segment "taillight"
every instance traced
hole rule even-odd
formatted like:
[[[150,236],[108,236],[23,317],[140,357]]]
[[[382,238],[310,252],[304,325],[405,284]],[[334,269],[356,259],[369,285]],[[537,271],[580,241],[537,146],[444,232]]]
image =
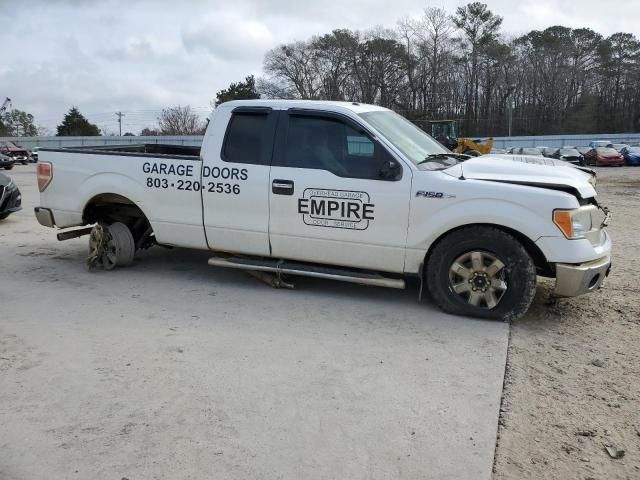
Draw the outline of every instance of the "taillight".
[[[39,191],[43,192],[51,182],[53,174],[53,168],[51,163],[47,162],[39,162],[37,165],[37,179]]]

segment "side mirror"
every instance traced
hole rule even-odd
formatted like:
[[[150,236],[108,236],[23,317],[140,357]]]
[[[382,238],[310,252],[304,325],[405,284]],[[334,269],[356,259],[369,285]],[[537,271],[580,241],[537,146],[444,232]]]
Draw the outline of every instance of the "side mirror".
[[[394,159],[390,159],[384,161],[381,168],[379,173],[381,178],[388,180],[397,180],[399,177],[402,171],[400,164]]]

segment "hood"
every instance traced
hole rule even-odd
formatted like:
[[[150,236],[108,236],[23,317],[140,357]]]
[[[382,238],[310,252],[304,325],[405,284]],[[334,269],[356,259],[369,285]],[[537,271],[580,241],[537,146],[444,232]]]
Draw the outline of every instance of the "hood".
[[[10,183],[11,179],[7,175],[0,173],[0,186],[6,186]]]
[[[583,198],[589,198],[595,196],[595,191],[589,180],[596,174],[587,169],[577,168],[563,161],[547,158],[517,155],[486,155],[468,160],[442,171],[450,175],[467,179],[483,180],[531,186],[566,191]]]
[[[23,147],[17,146],[9,146],[11,147],[6,147],[6,150],[10,152],[17,153],[28,152],[28,150]]]

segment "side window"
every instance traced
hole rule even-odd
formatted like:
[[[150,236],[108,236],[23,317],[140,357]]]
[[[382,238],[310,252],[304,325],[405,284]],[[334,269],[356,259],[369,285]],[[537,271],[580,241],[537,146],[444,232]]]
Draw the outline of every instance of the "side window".
[[[229,122],[222,147],[221,158],[226,162],[265,165],[269,165],[271,158],[271,147],[273,139],[273,129],[269,121],[271,115],[266,113],[240,112],[234,112]]]
[[[393,180],[381,173],[389,162],[397,163],[383,147],[375,142],[365,134],[336,119],[324,117],[297,115],[289,115],[288,128],[284,148],[279,158],[274,159],[274,165],[299,168],[327,170],[341,177],[380,180]]]

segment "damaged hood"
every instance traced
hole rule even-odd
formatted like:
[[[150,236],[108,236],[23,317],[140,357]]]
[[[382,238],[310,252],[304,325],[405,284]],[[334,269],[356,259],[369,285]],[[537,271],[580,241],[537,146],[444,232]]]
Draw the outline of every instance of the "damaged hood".
[[[483,180],[555,189],[576,193],[582,198],[587,198],[595,196],[595,190],[589,180],[596,175],[588,169],[577,168],[563,161],[541,157],[514,155],[485,155],[480,157],[476,157],[442,171],[446,174],[467,179]]]

